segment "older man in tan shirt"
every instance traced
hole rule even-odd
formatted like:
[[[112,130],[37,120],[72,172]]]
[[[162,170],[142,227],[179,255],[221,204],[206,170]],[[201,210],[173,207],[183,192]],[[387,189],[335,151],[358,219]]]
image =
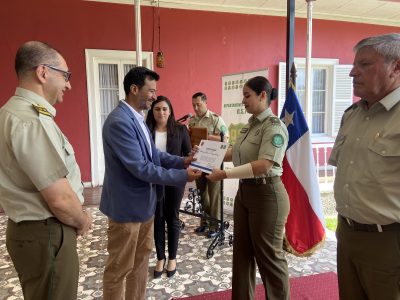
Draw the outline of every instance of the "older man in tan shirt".
[[[6,234],[6,246],[19,277],[25,300],[48,299],[76,299],[79,274],[79,265],[76,247],[77,243],[77,235],[82,235],[90,229],[92,220],[91,215],[82,209],[83,197],[83,189],[79,167],[76,162],[73,148],[54,120],[56,113],[54,105],[63,101],[64,91],[71,89],[70,76],[66,62],[59,52],[43,42],[31,41],[22,45],[17,52],[15,66],[18,78],[18,86],[15,93],[0,110],[0,203],[9,219]]]
[[[334,187],[336,206],[339,215],[337,232],[338,246],[338,271],[340,298],[352,300],[359,299],[400,299],[400,131],[400,34],[388,34],[364,39],[355,46],[355,57],[350,76],[353,77],[354,94],[362,99],[345,111],[337,138],[329,160],[330,164],[338,167]]]

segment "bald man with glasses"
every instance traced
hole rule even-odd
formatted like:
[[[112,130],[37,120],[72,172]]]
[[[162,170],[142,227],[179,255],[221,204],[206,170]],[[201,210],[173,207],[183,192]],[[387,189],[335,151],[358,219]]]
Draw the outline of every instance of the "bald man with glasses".
[[[23,291],[24,299],[76,299],[79,275],[79,265],[77,251],[77,236],[85,234],[91,228],[92,216],[82,208],[83,198],[83,189],[79,167],[76,162],[73,148],[54,120],[56,113],[54,105],[63,101],[64,92],[71,89],[70,79],[71,75],[65,60],[57,50],[42,42],[31,41],[24,44],[18,49],[15,61],[15,68],[18,79],[18,86],[15,93],[0,110],[0,204],[8,217],[6,237],[6,246],[18,275]]]

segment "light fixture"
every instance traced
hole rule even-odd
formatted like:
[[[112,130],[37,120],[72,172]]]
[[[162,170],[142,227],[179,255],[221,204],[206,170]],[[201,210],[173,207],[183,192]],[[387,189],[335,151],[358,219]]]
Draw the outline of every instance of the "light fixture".
[[[158,30],[159,44],[158,42],[159,49],[156,56],[156,64],[158,68],[164,68],[165,64],[164,55],[161,49],[161,34],[160,15],[160,11],[159,0],[157,0],[157,5],[158,23]]]

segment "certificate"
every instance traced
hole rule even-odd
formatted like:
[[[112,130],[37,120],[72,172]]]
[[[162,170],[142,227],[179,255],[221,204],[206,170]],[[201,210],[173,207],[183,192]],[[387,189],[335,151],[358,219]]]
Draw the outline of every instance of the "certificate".
[[[211,173],[213,169],[219,169],[223,161],[224,157],[229,145],[228,143],[208,140],[201,140],[198,151],[193,157],[197,159],[190,164],[192,168],[197,169],[209,174]]]

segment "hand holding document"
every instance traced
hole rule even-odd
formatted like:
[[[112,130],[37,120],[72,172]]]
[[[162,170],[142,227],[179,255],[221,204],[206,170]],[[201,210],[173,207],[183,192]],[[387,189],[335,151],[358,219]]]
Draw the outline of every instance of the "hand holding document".
[[[213,169],[219,169],[221,165],[228,147],[228,143],[206,140],[201,140],[201,141],[198,147],[197,153],[194,155],[195,161],[191,162],[190,167],[200,170],[210,175]]]

